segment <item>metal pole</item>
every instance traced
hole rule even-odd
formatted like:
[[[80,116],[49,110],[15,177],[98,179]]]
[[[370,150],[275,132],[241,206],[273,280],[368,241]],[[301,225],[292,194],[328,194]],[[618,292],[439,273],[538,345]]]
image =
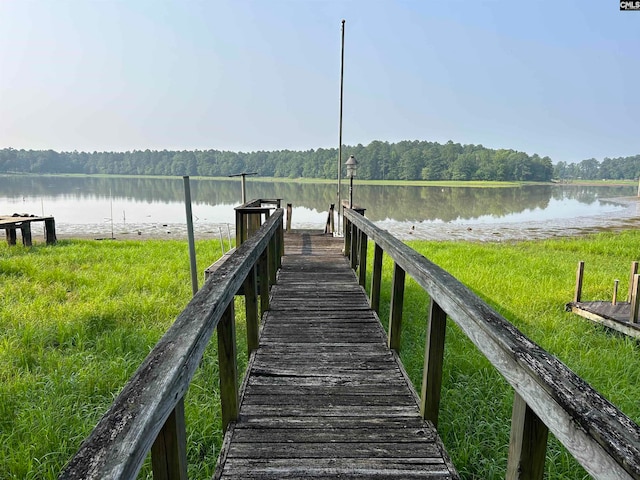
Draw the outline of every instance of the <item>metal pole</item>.
[[[189,246],[192,292],[194,296],[198,292],[198,287],[196,257],[193,226],[190,189],[189,176],[183,176],[184,183],[185,203],[186,210],[187,228]]]
[[[341,59],[340,82],[339,116],[339,137],[338,160],[338,169],[337,173],[338,187],[337,194],[338,216],[340,218],[342,206],[341,197],[341,175],[342,143],[342,134],[343,112],[343,88],[344,66],[344,47],[345,25],[345,19],[342,20],[341,35]],[[338,235],[339,233],[340,220],[338,221]]]
[[[245,181],[246,173],[242,173],[241,176],[241,189],[242,203],[243,205],[246,204],[246,186]]]

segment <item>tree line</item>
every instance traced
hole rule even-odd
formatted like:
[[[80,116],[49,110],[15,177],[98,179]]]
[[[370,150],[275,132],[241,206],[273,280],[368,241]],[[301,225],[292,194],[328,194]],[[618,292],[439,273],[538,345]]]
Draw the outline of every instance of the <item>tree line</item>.
[[[635,179],[640,172],[640,155],[615,159],[605,158],[601,163],[592,158],[575,164],[560,162],[554,166],[550,158],[509,149],[492,149],[479,145],[463,145],[450,141],[445,144],[425,141],[402,141],[395,143],[375,141],[365,145],[343,146],[343,177],[345,173],[344,161],[353,154],[358,163],[357,177],[362,179],[385,180],[426,180],[549,181],[553,178],[564,179]],[[321,148],[304,151],[282,150],[275,151],[237,152],[210,150],[186,150],[178,151],[138,150],[123,152],[58,152],[51,150],[21,150],[8,148],[0,150],[0,173],[58,174],[72,173],[81,174],[162,175],[180,176],[184,175],[221,177],[243,172],[255,172],[265,177],[312,178],[336,179],[338,152],[336,148]]]
[[[90,174],[225,176],[242,172],[256,172],[261,176],[299,178],[337,178],[337,148],[321,148],[304,151],[285,150],[252,152],[248,153],[212,150],[168,151],[139,150],[124,152],[58,152],[51,150],[19,150],[9,148],[0,150],[0,172],[10,173],[57,174],[69,173]],[[369,145],[343,146],[343,177],[346,173],[344,163],[351,154],[356,157],[358,164],[357,176],[362,179],[403,180],[460,180],[549,181],[553,173],[552,159],[509,149],[490,149],[480,145],[463,145],[450,141],[445,144],[423,141],[403,141],[395,143],[373,141]]]
[[[561,180],[568,179],[599,180],[636,180],[640,175],[640,154],[632,156],[612,158],[606,157],[600,162],[594,158],[586,159],[576,163],[572,163],[558,162],[554,167],[554,177]]]

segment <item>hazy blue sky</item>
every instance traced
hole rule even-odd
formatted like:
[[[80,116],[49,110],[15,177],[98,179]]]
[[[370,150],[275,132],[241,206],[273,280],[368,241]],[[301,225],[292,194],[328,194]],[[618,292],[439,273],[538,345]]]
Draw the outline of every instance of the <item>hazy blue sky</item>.
[[[618,0],[502,0],[328,1],[282,0],[178,1],[0,0],[0,147],[64,150],[213,149],[240,151],[334,147],[338,145],[340,22],[346,19],[346,35],[343,142],[349,144],[416,139],[509,148],[550,156],[554,162],[640,154],[640,12],[620,12]]]

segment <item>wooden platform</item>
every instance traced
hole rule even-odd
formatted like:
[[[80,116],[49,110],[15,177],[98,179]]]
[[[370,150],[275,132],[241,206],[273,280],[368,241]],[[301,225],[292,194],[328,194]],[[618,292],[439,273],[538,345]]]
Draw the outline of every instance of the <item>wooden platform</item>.
[[[614,305],[609,301],[589,301],[587,302],[571,302],[566,305],[566,310],[612,329],[616,330],[626,335],[640,339],[640,323],[634,323],[630,322],[631,312],[631,304],[628,302],[618,302]]]
[[[24,214],[0,215],[0,230],[4,229],[6,233],[6,237],[8,245],[15,245],[17,241],[16,231],[19,229],[22,235],[22,241],[24,246],[32,246],[32,242],[31,223],[36,222],[44,222],[45,229],[45,239],[47,244],[51,245],[56,243],[55,221],[53,217],[41,217],[23,213]]]
[[[253,356],[245,379],[238,422],[229,426],[214,479],[342,478],[377,479],[459,478],[452,465],[433,426],[420,418],[416,397],[393,353],[386,346],[386,337],[375,314],[369,308],[366,297],[342,252],[343,241],[326,235],[304,233],[287,235],[285,256],[277,283],[272,290],[271,306],[264,319],[259,348]]]

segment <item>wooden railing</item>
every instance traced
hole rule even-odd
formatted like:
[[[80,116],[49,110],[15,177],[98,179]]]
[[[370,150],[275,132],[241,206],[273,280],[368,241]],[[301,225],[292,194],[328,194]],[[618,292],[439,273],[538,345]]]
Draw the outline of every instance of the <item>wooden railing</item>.
[[[61,479],[130,479],[136,476],[150,450],[154,478],[187,479],[185,422],[183,398],[215,329],[217,330],[221,410],[223,429],[238,417],[238,380],[235,330],[234,297],[241,288],[245,294],[248,350],[256,349],[258,342],[258,292],[261,298],[262,309],[268,308],[269,288],[275,278],[275,271],[280,265],[280,248],[283,231],[283,210],[277,209],[255,233],[244,241],[236,250],[209,278],[146,358],[61,474]],[[258,272],[261,278],[258,291]]]
[[[400,347],[405,274],[409,274],[430,297],[430,311],[427,329],[421,400],[422,416],[437,425],[440,400],[446,319],[453,320],[514,389],[514,397],[507,474],[507,479],[543,479],[548,430],[552,432],[593,478],[601,479],[640,479],[640,427],[604,398],[561,362],[530,340],[454,277],[385,231],[380,229],[354,210],[345,209],[345,254],[349,255],[353,269],[359,267],[359,283],[366,288],[367,240],[375,242],[370,299],[372,308],[379,313],[383,251],[394,261],[388,335],[389,347],[397,352]]]

